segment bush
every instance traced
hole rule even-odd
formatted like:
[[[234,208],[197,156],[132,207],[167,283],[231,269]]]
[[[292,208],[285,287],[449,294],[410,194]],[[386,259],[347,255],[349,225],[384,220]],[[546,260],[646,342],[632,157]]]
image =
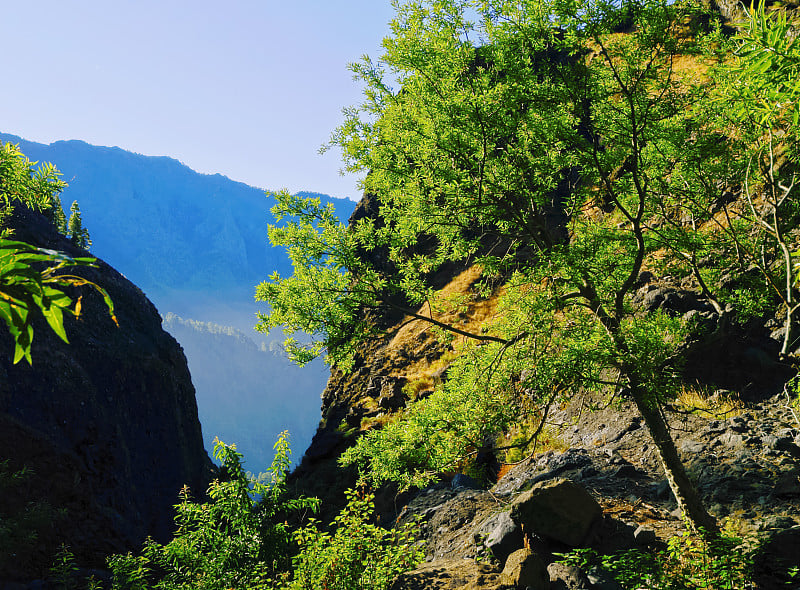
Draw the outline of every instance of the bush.
[[[609,573],[624,590],[643,588],[654,590],[696,590],[703,589],[726,590],[743,590],[754,587],[752,583],[752,566],[757,544],[730,534],[722,534],[710,541],[689,533],[670,538],[664,551],[655,551],[640,549],[627,550],[608,555],[600,555],[592,549],[577,549],[562,556],[562,562],[577,566],[586,571],[599,568]]]
[[[222,473],[226,478],[213,481],[208,492],[211,501],[200,504],[191,499],[187,487],[181,491],[175,520],[177,527],[174,539],[164,546],[151,539],[146,542],[142,556],[115,556],[108,561],[114,575],[114,590],[138,590],[148,588],[152,581],[157,589],[190,589],[225,590],[231,588],[270,588],[275,577],[289,567],[291,532],[285,520],[285,513],[317,507],[317,501],[309,498],[289,499],[285,491],[285,477],[290,465],[288,435],[285,431],[275,444],[276,454],[270,471],[272,480],[268,485],[252,480],[243,469],[242,456],[233,446],[216,441],[214,455],[223,464]]]
[[[385,590],[397,575],[414,567],[425,557],[416,539],[414,523],[391,530],[387,530],[371,523],[373,515],[373,494],[347,490],[348,504],[335,519],[331,527],[335,532],[331,533],[321,530],[315,520],[295,533],[294,538],[302,550],[293,560],[293,578],[286,588],[291,590]]]
[[[200,503],[191,500],[187,487],[182,490],[175,520],[177,527],[174,539],[163,546],[151,539],[146,542],[141,555],[116,555],[107,560],[113,575],[113,590],[224,590],[235,589],[336,590],[385,589],[397,574],[416,565],[423,557],[410,524],[389,532],[371,522],[373,495],[348,492],[349,503],[331,525],[333,532],[324,532],[312,518],[310,524],[293,532],[288,523],[290,514],[317,508],[318,500],[310,498],[289,498],[285,488],[285,478],[290,465],[288,436],[285,431],[275,444],[276,454],[264,484],[248,475],[242,467],[242,456],[234,447],[217,441],[214,454],[222,464],[223,479],[212,482],[209,491],[210,502]]]

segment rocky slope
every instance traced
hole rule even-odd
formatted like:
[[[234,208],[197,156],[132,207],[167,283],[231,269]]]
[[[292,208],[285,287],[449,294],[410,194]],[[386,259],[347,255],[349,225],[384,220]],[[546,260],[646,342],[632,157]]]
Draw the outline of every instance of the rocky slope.
[[[663,547],[665,542],[685,529],[654,455],[652,444],[633,407],[610,408],[584,415],[579,423],[574,420],[584,403],[578,399],[553,419],[565,450],[544,450],[515,465],[490,489],[482,489],[462,476],[421,491],[405,506],[400,519],[422,518],[421,531],[427,542],[427,564],[397,581],[394,590],[410,588],[515,588],[517,582],[509,580],[509,557],[519,550],[530,549],[547,574],[532,588],[615,588],[601,572],[570,572],[553,564],[558,554],[576,547],[591,547],[603,553],[634,547]],[[712,417],[695,414],[672,415],[673,432],[682,455],[713,514],[739,535],[756,535],[767,542],[756,564],[761,589],[793,587],[782,574],[800,561],[800,421],[781,393],[745,408],[741,406],[729,411],[730,417]],[[533,495],[545,498],[527,515],[520,509]],[[453,572],[460,572],[456,583]]]
[[[402,495],[387,487],[377,495],[382,522],[419,518],[427,547],[427,563],[396,581],[393,590],[420,588],[616,588],[601,572],[578,572],[553,565],[555,554],[576,547],[593,547],[602,552],[638,546],[658,546],[685,530],[649,437],[632,405],[589,398],[576,392],[574,398],[550,416],[546,444],[520,463],[504,468],[498,482],[488,489],[457,473],[426,489]],[[713,338],[686,344],[685,382],[694,384],[668,409],[668,417],[677,445],[711,512],[731,531],[758,536],[768,544],[758,561],[760,588],[787,587],[781,573],[800,563],[800,418],[783,386],[793,374],[792,366],[778,361],[778,322],[770,320],[716,333]],[[335,459],[363,432],[380,426],[387,417],[447,378],[448,352],[421,322],[405,323],[403,318],[382,318],[390,332],[361,349],[351,373],[334,372],[323,395],[323,420],[293,479],[297,489],[323,498],[324,520],[332,516],[343,503],[341,492],[355,482],[355,473],[339,469]],[[660,308],[682,315],[711,316],[690,286],[644,273],[633,301],[643,312]],[[534,514],[556,513],[577,536],[554,532],[557,522],[531,522],[513,512],[533,487],[556,499]],[[447,290],[468,292],[478,276],[476,270],[467,265],[448,269],[433,279]],[[495,314],[494,300],[475,298],[459,320],[469,325]],[[356,208],[356,214],[377,214],[368,197]]]
[[[148,534],[163,539],[171,533],[173,512],[179,490],[185,483],[197,493],[203,493],[211,476],[211,464],[204,450],[194,391],[182,349],[172,337],[162,330],[158,312],[140,290],[111,267],[99,260],[97,269],[82,269],[78,273],[106,288],[115,304],[119,328],[111,321],[98,294],[91,292],[82,293],[82,314],[79,322],[68,318],[65,326],[71,344],[61,342],[42,321],[35,325],[32,367],[23,362],[12,366],[13,342],[7,332],[0,340],[0,458],[9,474],[25,468],[28,475],[16,483],[12,493],[0,493],[0,514],[16,516],[45,506],[48,517],[33,527],[39,538],[0,562],[0,579],[33,579],[49,566],[57,545],[67,542],[82,564],[102,565],[105,555],[138,547]],[[15,238],[42,247],[63,251],[73,256],[87,255],[54,231],[43,217],[18,207],[11,222]]]

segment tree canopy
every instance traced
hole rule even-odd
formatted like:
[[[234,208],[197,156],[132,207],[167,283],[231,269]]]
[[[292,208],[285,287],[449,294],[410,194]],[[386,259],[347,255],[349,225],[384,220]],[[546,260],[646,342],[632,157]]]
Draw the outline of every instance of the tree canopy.
[[[731,62],[730,43],[710,15],[694,3],[637,0],[620,4],[563,0],[441,0],[399,3],[379,62],[366,58],[352,69],[364,85],[364,104],[347,110],[345,121],[331,141],[342,148],[349,171],[367,173],[363,188],[379,202],[379,216],[364,216],[349,228],[339,225],[317,204],[283,195],[277,213],[294,218],[269,234],[274,243],[288,246],[296,271],[291,278],[273,277],[259,287],[257,296],[272,305],[260,325],[310,333],[311,344],[289,343],[301,362],[324,352],[335,366],[346,369],[359,345],[378,330],[372,313],[393,308],[471,340],[454,363],[444,386],[385,427],[363,437],[342,459],[359,465],[376,483],[389,478],[418,485],[485,447],[510,424],[533,415],[543,423],[550,405],[581,390],[601,391],[634,401],[651,433],[678,504],[696,529],[717,530],[679,460],[662,408],[680,390],[680,350],[688,334],[702,329],[688,319],[662,312],[644,313],[631,304],[642,273],[681,276],[715,310],[717,330],[744,308],[742,290],[717,286],[721,269],[749,267],[765,237],[753,232],[753,219],[767,214],[754,203],[751,216],[721,207],[722,193],[742,182],[758,131],[748,121],[747,96],[732,96],[730,80],[752,53],[742,49]],[[446,306],[427,279],[447,262],[477,263],[484,274],[473,296],[484,297],[502,283],[501,316],[471,331],[437,319],[436,310]],[[786,274],[773,254],[761,256],[765,277]],[[766,248],[774,252],[788,246],[773,234]],[[788,187],[781,174],[774,166],[774,185]],[[770,182],[767,167],[757,171]]]

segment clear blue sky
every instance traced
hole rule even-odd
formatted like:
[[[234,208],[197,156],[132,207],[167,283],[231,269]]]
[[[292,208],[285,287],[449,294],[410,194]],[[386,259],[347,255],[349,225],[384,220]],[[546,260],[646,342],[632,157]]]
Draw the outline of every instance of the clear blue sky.
[[[0,93],[0,130],[42,143],[65,139],[80,139],[96,145],[116,146],[143,154],[171,156],[203,173],[218,173],[261,188],[315,191],[358,199],[357,178],[338,174],[341,163],[338,153],[317,154],[341,119],[341,108],[358,102],[361,90],[346,67],[365,53],[377,58],[393,12],[388,0],[61,0],[5,2],[0,13],[0,40],[3,46],[2,89]]]

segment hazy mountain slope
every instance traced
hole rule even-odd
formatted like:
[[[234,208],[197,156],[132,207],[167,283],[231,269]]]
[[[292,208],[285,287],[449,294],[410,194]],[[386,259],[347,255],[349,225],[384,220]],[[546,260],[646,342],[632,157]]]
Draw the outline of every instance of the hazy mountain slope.
[[[214,324],[183,319],[173,314],[167,314],[163,321],[164,328],[179,340],[187,356],[193,381],[203,385],[197,388],[197,399],[205,447],[211,450],[215,436],[227,443],[236,443],[238,449],[244,453],[247,469],[256,473],[263,471],[270,465],[274,454],[273,445],[279,433],[285,429],[289,429],[295,459],[299,460],[315,432],[320,411],[320,386],[328,377],[328,369],[321,361],[302,368],[287,362],[278,341],[272,340],[273,346],[257,345],[241,331]]]
[[[202,175],[171,158],[143,156],[114,147],[93,146],[81,141],[60,141],[47,145],[26,141],[18,137],[0,133],[0,140],[19,144],[22,151],[32,160],[54,162],[70,185],[62,194],[62,202],[67,210],[74,199],[80,203],[83,221],[92,238],[92,251],[117,268],[145,291],[163,312],[165,301],[172,310],[186,316],[185,310],[174,308],[184,299],[192,299],[175,293],[223,294],[225,298],[240,297],[251,300],[255,285],[275,270],[285,274],[291,268],[283,250],[270,248],[265,227],[274,220],[269,211],[274,201],[266,196],[264,190],[233,181],[221,175]],[[354,208],[354,202],[318,195],[325,201],[334,202],[341,217],[345,220]]]

